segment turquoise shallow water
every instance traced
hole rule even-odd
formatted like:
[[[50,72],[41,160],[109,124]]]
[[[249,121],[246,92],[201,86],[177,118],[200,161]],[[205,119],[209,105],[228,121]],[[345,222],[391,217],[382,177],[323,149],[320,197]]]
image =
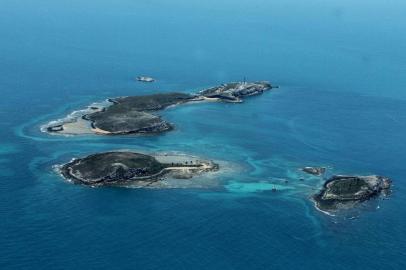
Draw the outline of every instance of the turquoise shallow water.
[[[24,5],[5,0],[0,3],[0,72],[0,89],[3,97],[0,103],[0,268],[8,269],[280,269],[405,269],[405,193],[406,129],[406,76],[404,2],[398,1],[382,4],[377,1],[305,1],[230,1],[201,3],[190,1],[98,1],[24,1]],[[281,88],[246,100],[243,104],[201,104],[180,106],[163,111],[163,116],[177,126],[174,131],[158,136],[132,137],[102,137],[94,136],[64,137],[46,135],[38,130],[42,124],[107,97],[144,94],[177,90],[191,92],[225,82],[243,79],[269,80]],[[86,154],[113,149],[131,149],[150,152],[176,151],[228,162],[234,172],[220,175],[217,186],[201,189],[178,189],[150,190],[115,188],[90,188],[72,185],[64,181],[52,170],[52,166]],[[343,216],[331,217],[316,211],[308,197],[323,183],[318,178],[302,176],[298,168],[309,165],[329,166],[331,173],[381,174],[393,178],[394,190],[389,200],[374,200]],[[138,84],[132,78],[140,73],[158,78],[155,84]]]

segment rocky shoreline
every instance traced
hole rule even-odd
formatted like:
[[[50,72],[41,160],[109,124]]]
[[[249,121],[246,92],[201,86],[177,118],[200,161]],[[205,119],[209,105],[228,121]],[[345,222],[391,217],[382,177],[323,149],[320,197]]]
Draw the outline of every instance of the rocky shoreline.
[[[327,167],[322,167],[302,167],[299,170],[313,178],[316,177],[324,181],[323,185],[316,193],[311,196],[316,208],[322,212],[327,214],[331,214],[342,210],[354,208],[359,204],[374,198],[381,196],[388,196],[391,192],[392,180],[387,177],[376,175],[369,175],[365,176],[359,175],[332,175],[328,172]],[[304,176],[299,180],[304,181]]]
[[[242,102],[243,98],[249,96],[262,94],[266,90],[274,88],[270,83],[265,81],[251,83],[243,82],[231,83],[225,84],[215,87],[203,90],[199,92],[200,95],[207,98],[215,98],[221,100],[225,102]]]
[[[358,204],[378,196],[389,194],[392,182],[389,178],[377,175],[361,176],[335,175],[328,179],[324,184],[321,190],[313,196],[313,199],[317,208],[324,212],[334,212],[343,209],[351,208]]]
[[[203,90],[196,94],[188,94],[175,92],[140,96],[135,96],[112,98],[108,99],[109,104],[102,107],[95,107],[89,106],[87,110],[82,110],[83,114],[65,121],[63,120],[57,122],[53,121],[43,127],[42,130],[51,134],[72,135],[87,134],[110,135],[147,134],[153,134],[160,133],[172,130],[174,126],[160,117],[157,112],[170,106],[199,101],[218,101],[236,103],[241,103],[244,97],[261,94],[265,91],[273,88],[271,84],[267,82],[255,82],[251,83],[243,82],[238,82],[234,83],[229,83]]]
[[[89,155],[87,157],[75,159],[59,167],[59,171],[62,176],[73,183],[91,186],[118,186],[131,184],[142,187],[153,186],[158,185],[168,177],[179,179],[190,179],[197,175],[210,172],[218,171],[220,166],[212,161],[190,158],[185,161],[185,156],[179,156],[173,155],[165,157],[165,162],[160,161],[162,158],[151,155],[127,151],[117,151],[113,152],[106,152]]]
[[[67,134],[71,135],[86,134],[113,135],[142,134],[157,134],[171,130],[175,127],[156,113],[171,106],[195,102],[203,102],[210,101],[234,103],[241,103],[245,97],[262,94],[265,90],[276,88],[267,82],[238,82],[229,83],[203,90],[195,94],[182,93],[178,92],[111,98],[106,103],[94,104],[86,109],[72,113],[66,120],[52,122],[43,129],[50,134]],[[166,178],[189,179],[196,175],[219,170],[219,165],[211,161],[197,160],[179,162],[176,156],[171,156],[172,160],[159,161],[155,156],[128,151],[124,151],[99,153],[77,159],[59,167],[59,171],[64,178],[78,184],[94,186],[118,186],[130,184],[142,187],[151,186],[162,186]],[[391,187],[391,180],[385,177],[375,175],[367,176],[358,176],[334,175],[324,182],[323,187],[311,197],[315,204],[316,208],[326,213],[347,209],[372,198],[387,194]],[[300,182],[305,180],[305,174],[322,179],[328,176],[327,167],[304,167],[300,168],[304,176],[299,178]],[[290,182],[285,179],[285,184]]]

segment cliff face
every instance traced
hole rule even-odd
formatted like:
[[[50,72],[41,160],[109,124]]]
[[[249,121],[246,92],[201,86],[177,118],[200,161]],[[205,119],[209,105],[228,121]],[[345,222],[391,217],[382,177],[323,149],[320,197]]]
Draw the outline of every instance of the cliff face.
[[[318,208],[326,211],[337,210],[344,206],[347,204],[354,204],[354,202],[362,202],[378,195],[390,189],[391,183],[391,179],[384,177],[375,175],[367,176],[350,176],[336,175],[327,180],[320,192],[314,196],[314,199]]]

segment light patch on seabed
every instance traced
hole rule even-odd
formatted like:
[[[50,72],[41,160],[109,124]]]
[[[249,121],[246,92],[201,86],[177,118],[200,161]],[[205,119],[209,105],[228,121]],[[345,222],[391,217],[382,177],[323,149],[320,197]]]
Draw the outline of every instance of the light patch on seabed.
[[[294,188],[295,187],[276,184],[274,184],[270,182],[265,181],[255,182],[240,182],[232,181],[225,185],[225,189],[230,192],[237,193],[254,193],[264,191],[268,191],[273,190],[278,191],[293,190]]]
[[[252,172],[251,170],[250,175],[254,176],[255,175],[261,175],[263,172],[263,165],[261,160],[256,160],[252,158],[249,156],[247,156],[246,160],[248,164],[252,167]]]
[[[20,151],[19,147],[17,145],[11,144],[0,144],[0,155],[4,155],[16,153]]]
[[[13,176],[15,173],[14,171],[9,168],[8,168],[7,164],[9,161],[8,159],[4,158],[0,158],[0,176],[7,177]]]
[[[244,181],[239,181],[233,180],[224,185],[225,191],[229,193],[235,194],[241,196],[255,196],[261,193],[271,191],[276,194],[281,194],[285,197],[298,197],[304,198],[309,196],[317,190],[314,183],[307,180],[305,180],[309,182],[303,182],[298,179],[300,178],[269,178],[264,180],[258,181],[257,180],[251,181],[247,180],[248,176]]]
[[[325,242],[322,239],[322,226],[310,198],[324,181],[321,177],[306,174],[299,170],[303,164],[296,164],[279,157],[275,158],[259,160],[250,160],[250,164],[254,169],[247,173],[246,176],[239,175],[225,184],[223,191],[209,192],[203,192],[199,194],[200,198],[208,200],[221,200],[223,205],[229,205],[229,207],[240,207],[245,202],[243,201],[236,205],[235,203],[244,198],[261,198],[267,200],[278,200],[294,202],[304,207],[306,217],[313,226],[314,232],[306,235],[291,236],[300,241],[314,240],[321,247],[325,246]],[[258,170],[258,164],[261,164],[263,168]],[[264,180],[258,181],[261,175]]]
[[[203,192],[199,194],[200,199],[213,200],[220,200],[223,207],[225,206],[230,208],[243,207],[244,201],[239,201],[239,199],[256,197],[265,200],[279,200],[289,202],[293,202],[303,207],[305,211],[305,215],[309,222],[312,224],[313,232],[305,235],[292,235],[292,237],[299,241],[305,242],[311,240],[316,241],[317,245],[323,247],[326,245],[322,236],[323,232],[321,222],[314,213],[316,213],[310,200],[311,191],[307,186],[299,184],[291,184],[292,179],[289,179],[289,183],[274,183],[281,180],[279,179],[274,179],[274,180],[254,182],[240,182],[233,179],[224,185],[225,191],[209,192]],[[277,191],[272,192],[273,188]]]
[[[18,146],[13,144],[0,144],[0,176],[5,177],[9,177],[15,175],[15,172],[9,168],[8,163],[12,160],[6,159],[7,155],[13,154],[19,152],[20,150]]]
[[[249,164],[252,169],[242,172],[246,175],[234,175],[234,178],[224,184],[223,192],[201,193],[201,197],[205,199],[230,199],[230,200],[247,197],[259,197],[276,198],[284,200],[297,200],[302,203],[309,202],[311,206],[310,197],[312,194],[316,193],[324,181],[322,177],[315,176],[304,173],[300,169],[303,165],[292,162],[280,157],[274,157],[269,159],[255,160],[251,159],[247,156],[246,160],[249,160]],[[263,179],[258,182],[258,178]]]

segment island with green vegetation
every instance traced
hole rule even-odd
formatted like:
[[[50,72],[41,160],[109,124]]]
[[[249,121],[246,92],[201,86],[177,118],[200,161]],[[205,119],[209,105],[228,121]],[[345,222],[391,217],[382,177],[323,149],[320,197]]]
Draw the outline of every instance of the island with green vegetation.
[[[139,187],[155,187],[160,186],[165,179],[169,177],[187,180],[197,175],[219,170],[219,165],[212,161],[171,154],[159,155],[152,155],[128,151],[114,151],[112,152],[105,152],[93,154],[83,158],[74,159],[58,168],[61,175],[66,179],[74,183],[92,186],[122,186],[131,185]]]
[[[153,113],[152,112],[161,110],[171,106],[184,103],[193,99],[194,97],[188,94],[178,93],[170,93],[166,94],[158,94],[142,96],[121,97],[108,100],[114,104],[103,110],[83,116],[83,119],[91,121],[92,130],[97,133],[102,134],[123,134],[160,133],[172,129],[172,125]]]
[[[135,96],[121,97],[108,99],[107,104],[91,105],[87,109],[75,112],[75,114],[60,120],[50,122],[42,127],[43,131],[53,134],[71,135],[86,134],[116,135],[131,134],[154,134],[172,130],[174,126],[160,117],[157,112],[171,106],[194,102],[218,101],[227,102],[242,102],[244,97],[261,94],[265,91],[273,88],[270,83],[261,81],[251,83],[243,82],[229,83],[203,90],[196,94],[178,93],[179,92],[162,93],[140,96]]]
[[[375,197],[388,194],[391,187],[391,180],[386,177],[374,175],[366,176],[354,176],[336,175],[333,176],[325,182],[322,189],[318,193],[313,196],[314,201],[317,208],[325,212],[333,212],[342,209],[347,209]]]

